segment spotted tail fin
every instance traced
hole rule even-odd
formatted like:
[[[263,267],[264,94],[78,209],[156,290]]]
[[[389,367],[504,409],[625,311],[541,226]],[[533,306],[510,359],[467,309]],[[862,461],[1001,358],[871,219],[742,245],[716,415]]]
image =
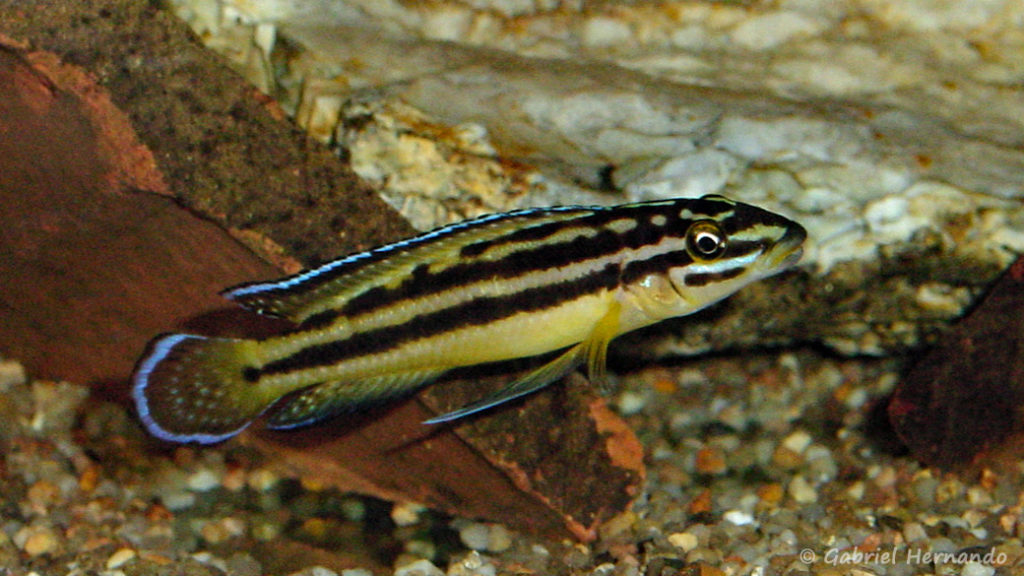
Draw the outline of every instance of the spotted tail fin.
[[[276,395],[261,389],[249,373],[258,363],[258,342],[250,340],[211,338],[182,334],[172,334],[158,339],[151,344],[148,354],[139,362],[134,375],[132,393],[140,418],[150,433],[161,439],[177,442],[215,443],[234,436],[246,427],[277,399]]]

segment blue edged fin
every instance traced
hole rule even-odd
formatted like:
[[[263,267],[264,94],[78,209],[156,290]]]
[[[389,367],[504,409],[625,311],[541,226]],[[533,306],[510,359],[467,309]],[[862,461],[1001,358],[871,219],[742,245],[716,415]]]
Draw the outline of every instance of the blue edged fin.
[[[550,362],[506,386],[495,393],[460,409],[426,420],[424,424],[436,424],[450,421],[474,414],[532,393],[545,387],[560,379],[585,361],[588,366],[588,378],[603,385],[605,374],[605,365],[609,343],[619,334],[621,306],[619,302],[613,301],[608,310],[597,323],[587,339],[571,348]]]
[[[462,408],[424,421],[424,424],[435,424],[447,422],[468,416],[527,395],[543,388],[560,379],[582,363],[583,358],[581,353],[584,349],[583,344],[578,344],[548,363],[506,386],[495,393]]]
[[[349,413],[395,397],[410,393],[428,384],[446,370],[428,370],[368,378],[355,382],[326,382],[290,395],[283,399],[267,420],[267,427],[274,429],[289,429],[316,423],[344,413]]]
[[[274,281],[249,283],[229,288],[220,294],[226,298],[260,314],[286,318],[299,324],[318,313],[338,309],[354,297],[376,287],[388,286],[407,278],[418,265],[458,262],[461,258],[460,252],[466,245],[491,238],[499,238],[513,231],[563,218],[574,213],[583,216],[601,208],[557,207],[542,209],[529,209],[483,216],[476,219],[453,224],[404,240],[327,262],[316,268]]]
[[[259,344],[255,341],[206,337],[184,334],[173,334],[156,339],[137,367],[133,379],[132,395],[141,420],[151,434],[165,440],[179,442],[216,443],[238,434],[277,398],[272,394],[263,394],[251,380],[246,378],[248,366],[254,366]]]

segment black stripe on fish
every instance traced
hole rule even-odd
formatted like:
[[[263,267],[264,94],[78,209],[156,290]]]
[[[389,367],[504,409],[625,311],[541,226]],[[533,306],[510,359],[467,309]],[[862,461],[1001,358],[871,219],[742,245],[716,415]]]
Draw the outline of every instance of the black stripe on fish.
[[[479,325],[495,322],[518,314],[534,312],[554,307],[585,295],[615,288],[619,284],[620,268],[616,263],[609,263],[601,269],[593,271],[584,276],[499,296],[474,299],[446,308],[417,316],[400,325],[387,326],[354,334],[342,340],[309,346],[282,359],[269,363],[260,370],[264,376],[331,365],[351,358],[381,353],[398,347],[405,343]]]

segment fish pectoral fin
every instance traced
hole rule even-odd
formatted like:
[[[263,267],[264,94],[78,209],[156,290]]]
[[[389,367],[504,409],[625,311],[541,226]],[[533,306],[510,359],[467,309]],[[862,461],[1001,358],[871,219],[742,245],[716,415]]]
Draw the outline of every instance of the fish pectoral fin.
[[[585,349],[588,371],[588,377],[591,382],[599,386],[605,393],[606,383],[606,368],[607,350],[610,343],[620,332],[620,318],[622,306],[618,301],[613,301],[608,310],[595,326],[587,340],[581,344]]]
[[[447,370],[444,369],[406,372],[362,379],[356,382],[344,381],[332,381],[319,384],[288,395],[279,402],[267,420],[267,427],[273,429],[289,429],[309,425],[326,420],[344,413],[350,413],[376,405],[390,399],[414,392],[428,384]]]
[[[527,395],[547,386],[563,377],[575,368],[582,362],[585,342],[574,346],[553,360],[488,396],[457,410],[426,420],[423,424],[435,424],[447,422],[468,416]]]

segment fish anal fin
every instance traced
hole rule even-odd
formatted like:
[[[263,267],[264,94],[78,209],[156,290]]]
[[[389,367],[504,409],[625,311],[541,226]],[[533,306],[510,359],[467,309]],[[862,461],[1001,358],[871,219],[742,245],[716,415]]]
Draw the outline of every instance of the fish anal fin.
[[[267,427],[273,429],[287,429],[300,427],[320,422],[345,413],[351,413],[415,391],[429,383],[443,373],[445,369],[406,372],[362,379],[356,382],[342,381],[334,381],[322,383],[287,396],[275,408],[267,421]]]
[[[581,343],[570,348],[553,360],[512,382],[491,395],[457,410],[428,419],[424,424],[435,424],[447,422],[468,416],[516,399],[541,389],[560,379],[579,365],[583,359],[584,344]]]

